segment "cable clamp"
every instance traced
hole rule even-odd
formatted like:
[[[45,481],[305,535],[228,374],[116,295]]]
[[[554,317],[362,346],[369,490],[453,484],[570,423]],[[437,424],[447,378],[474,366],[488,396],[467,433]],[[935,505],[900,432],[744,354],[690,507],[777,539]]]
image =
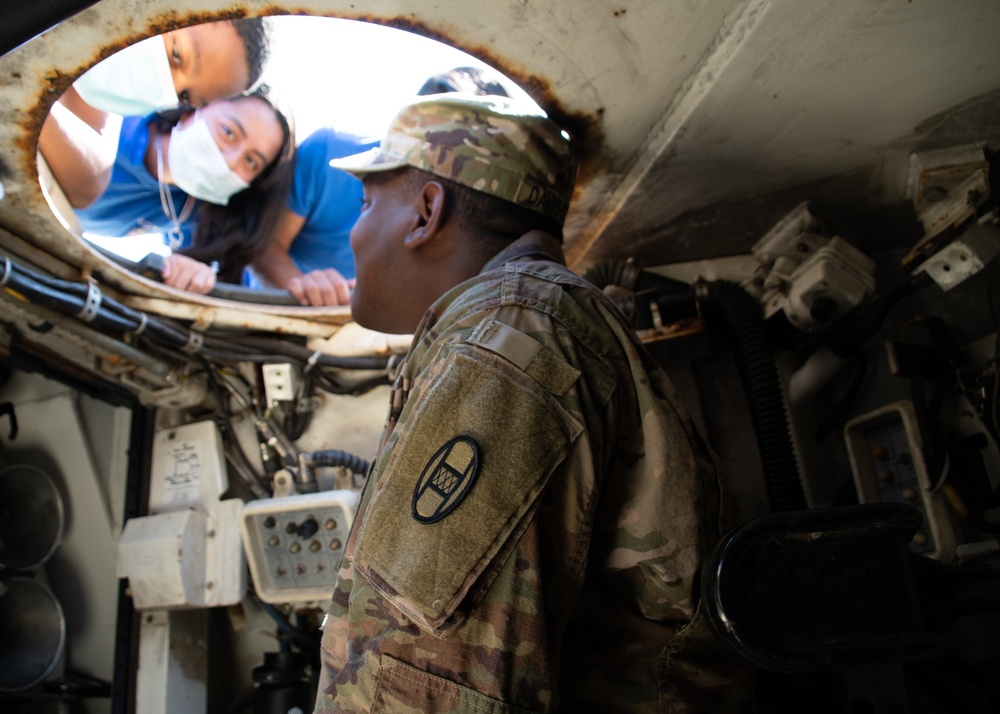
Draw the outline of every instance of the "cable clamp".
[[[85,322],[92,322],[96,317],[100,309],[102,298],[102,294],[96,284],[92,282],[87,282],[87,293],[82,310],[76,316]]]
[[[307,373],[314,367],[322,356],[321,351],[317,350],[311,355],[307,361],[306,366],[304,371]]]
[[[136,329],[132,330],[132,334],[137,336],[142,334],[148,324],[148,316],[145,312],[140,312],[140,321],[138,326]]]
[[[204,335],[201,333],[193,330],[189,332],[189,337],[186,344],[181,349],[185,352],[191,354],[195,354],[200,351],[204,343]]]
[[[12,265],[10,260],[8,256],[4,256],[3,263],[3,273],[0,277],[0,288],[5,287],[11,275],[12,271]]]

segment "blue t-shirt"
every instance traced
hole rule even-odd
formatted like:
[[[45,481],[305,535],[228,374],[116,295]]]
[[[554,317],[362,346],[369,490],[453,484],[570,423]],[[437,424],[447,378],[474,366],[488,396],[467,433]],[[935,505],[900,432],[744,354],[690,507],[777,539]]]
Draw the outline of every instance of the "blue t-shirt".
[[[111,237],[125,236],[137,233],[166,233],[173,225],[162,206],[157,179],[148,172],[143,163],[149,140],[150,116],[123,118],[116,157],[109,185],[103,194],[87,208],[76,210],[84,231]],[[196,226],[197,204],[189,217],[181,226],[183,236],[182,247],[190,246]],[[169,187],[177,214],[181,214],[188,195],[175,186]]]
[[[289,209],[306,220],[300,232],[291,245],[289,255],[303,273],[332,267],[347,279],[355,277],[354,261],[349,242],[349,234],[360,213],[362,194],[361,181],[347,173],[329,166],[329,161],[365,151],[377,145],[376,141],[338,133],[332,129],[324,128],[318,130],[302,141],[298,148],[293,184],[287,203]]]

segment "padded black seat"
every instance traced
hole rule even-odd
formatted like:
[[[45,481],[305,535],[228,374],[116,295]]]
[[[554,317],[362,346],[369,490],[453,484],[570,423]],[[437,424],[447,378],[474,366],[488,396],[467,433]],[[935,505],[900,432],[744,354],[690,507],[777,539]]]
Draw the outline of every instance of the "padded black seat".
[[[912,553],[908,545],[923,520],[919,510],[902,504],[882,503],[821,510],[780,513],[758,518],[733,531],[719,543],[706,565],[702,578],[704,604],[715,633],[758,667],[781,671],[814,671],[938,657],[947,653],[950,645],[942,630],[957,616],[971,609],[997,608],[998,570],[991,566],[947,566]]]

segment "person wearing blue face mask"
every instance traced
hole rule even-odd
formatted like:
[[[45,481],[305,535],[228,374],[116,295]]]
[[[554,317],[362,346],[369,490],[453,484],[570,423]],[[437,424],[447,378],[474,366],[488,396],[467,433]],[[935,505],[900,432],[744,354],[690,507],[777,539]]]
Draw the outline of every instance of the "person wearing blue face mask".
[[[165,284],[202,294],[213,289],[216,279],[238,283],[244,266],[256,257],[273,230],[282,199],[290,186],[295,141],[289,121],[273,104],[266,86],[252,92],[197,108],[185,107],[144,117],[125,117],[113,163],[106,165],[89,153],[100,141],[87,141],[87,127],[81,127],[72,114],[54,106],[39,135],[39,149],[86,231],[108,237],[122,237],[139,233],[160,233],[172,251],[162,272]],[[218,277],[209,264],[218,262]]]

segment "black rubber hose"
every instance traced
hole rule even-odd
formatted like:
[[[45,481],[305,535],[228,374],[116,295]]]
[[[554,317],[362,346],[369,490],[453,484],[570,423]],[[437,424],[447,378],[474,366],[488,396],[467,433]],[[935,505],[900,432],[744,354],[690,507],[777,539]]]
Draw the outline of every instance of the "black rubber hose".
[[[765,336],[761,306],[740,285],[726,281],[716,281],[708,284],[707,316],[723,321],[729,328],[735,341],[734,347],[742,375],[760,451],[769,501],[772,512],[803,510],[807,507],[790,433],[789,423],[774,358]]]
[[[215,298],[258,304],[289,306],[302,306],[289,290],[268,288],[253,288],[245,286],[219,282],[208,295]]]
[[[691,285],[641,269],[627,261],[608,260],[594,265],[585,273],[584,278],[602,290],[612,285],[622,289],[610,295],[618,309],[626,316],[635,330],[647,330],[658,326],[663,323],[673,322],[695,316],[697,312],[697,302]],[[652,312],[652,303],[655,303],[659,313],[658,319]]]
[[[355,455],[339,450],[324,450],[311,453],[311,459],[315,466],[330,467],[345,467],[355,473],[363,476],[367,473],[369,466],[369,462]]]
[[[218,282],[208,296],[216,298],[259,304],[286,306],[301,306],[298,301],[287,289],[253,288],[247,286]],[[125,269],[161,283],[161,275],[164,257],[157,253],[151,253],[138,262],[129,260],[111,251],[92,243],[87,243],[89,247]]]
[[[596,264],[587,270],[583,276],[585,280],[602,289],[610,284],[618,284],[617,281],[620,280],[621,270],[624,265],[624,261],[613,261],[609,260]]]

